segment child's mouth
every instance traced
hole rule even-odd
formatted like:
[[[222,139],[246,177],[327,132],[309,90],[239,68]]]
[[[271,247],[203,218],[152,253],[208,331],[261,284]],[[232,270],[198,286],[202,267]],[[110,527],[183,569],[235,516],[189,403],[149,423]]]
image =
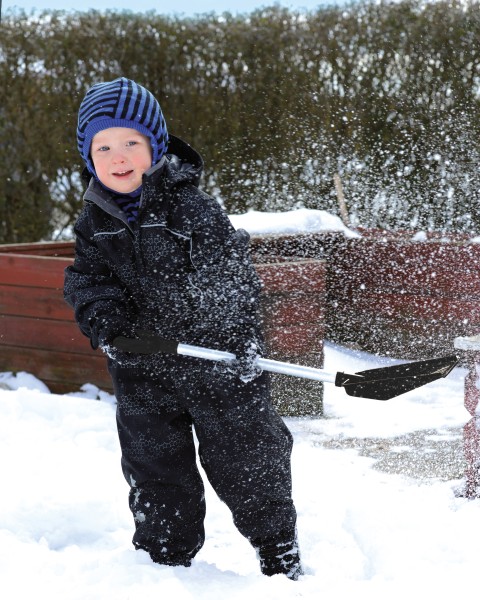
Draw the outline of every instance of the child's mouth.
[[[113,173],[114,176],[118,178],[123,178],[128,177],[132,172],[133,174],[133,170],[127,170],[129,171],[125,171]]]

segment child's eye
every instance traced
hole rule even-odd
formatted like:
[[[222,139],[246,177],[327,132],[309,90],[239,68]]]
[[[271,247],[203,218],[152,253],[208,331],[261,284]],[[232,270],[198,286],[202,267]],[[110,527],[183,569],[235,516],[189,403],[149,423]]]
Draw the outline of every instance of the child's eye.
[[[109,147],[107,146],[101,146],[97,148],[97,151],[102,152],[108,151],[109,149]]]
[[[134,140],[130,140],[132,141],[127,142],[127,146],[133,146],[137,144],[138,144],[138,142]]]

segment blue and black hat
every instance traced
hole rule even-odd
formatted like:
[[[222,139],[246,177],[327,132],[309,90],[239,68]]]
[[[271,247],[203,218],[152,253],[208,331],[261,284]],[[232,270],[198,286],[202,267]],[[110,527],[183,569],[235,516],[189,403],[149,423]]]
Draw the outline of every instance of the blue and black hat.
[[[109,82],[104,82],[93,85],[87,93],[80,106],[78,117],[77,136],[77,143],[78,149],[92,175],[96,176],[95,169],[90,156],[90,150],[92,139],[98,132],[111,127],[123,127],[135,129],[150,139],[152,150],[152,166],[156,164],[166,152],[168,143],[168,135],[166,123],[162,113],[160,105],[154,96],[146,88],[127,78],[122,77]]]

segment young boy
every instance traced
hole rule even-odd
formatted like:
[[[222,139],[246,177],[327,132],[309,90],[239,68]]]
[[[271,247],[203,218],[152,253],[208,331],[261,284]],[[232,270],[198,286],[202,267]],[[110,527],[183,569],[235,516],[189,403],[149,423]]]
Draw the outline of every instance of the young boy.
[[[124,77],[92,86],[79,108],[77,140],[89,183],[84,198],[84,206],[76,224],[76,257],[65,273],[65,298],[75,311],[76,321],[95,349],[99,346],[107,355],[117,403],[117,420],[124,476],[130,486],[129,503],[135,521],[134,547],[147,551],[157,564],[188,567],[204,542],[205,492],[196,461],[193,427],[199,443],[198,454],[204,470],[217,495],[229,506],[236,526],[257,551],[262,572],[268,576],[281,573],[296,581],[302,572],[296,535],[296,513],[291,497],[291,434],[271,404],[267,374],[259,372],[254,363],[264,344],[258,316],[259,281],[248,253],[248,233],[234,228],[217,202],[197,188],[204,164],[199,154],[184,142],[168,133],[159,103],[148,90]],[[222,364],[188,357],[119,351],[114,342],[119,335],[141,340],[145,330],[186,343],[235,352],[237,361]]]

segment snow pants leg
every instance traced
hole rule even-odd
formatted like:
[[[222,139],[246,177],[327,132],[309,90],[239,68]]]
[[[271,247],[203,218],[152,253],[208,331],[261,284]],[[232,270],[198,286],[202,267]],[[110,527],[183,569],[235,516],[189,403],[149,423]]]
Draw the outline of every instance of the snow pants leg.
[[[257,547],[265,543],[294,540],[296,513],[291,497],[290,457],[292,445],[291,434],[270,403],[268,379],[265,374],[250,384],[218,378],[191,378],[187,369],[181,367],[174,380],[169,372],[149,376],[131,369],[111,368],[117,402],[117,422],[122,454],[122,466],[125,477],[130,485],[130,504],[136,527],[133,543],[136,547],[146,549],[155,561],[164,564],[188,564],[204,543],[205,500],[203,483],[197,467],[192,426],[198,439],[200,461],[210,482],[218,495],[229,506],[237,529]]]
[[[192,558],[203,545],[205,508],[203,483],[196,464],[196,456],[192,431],[192,419],[183,407],[179,405],[168,378],[146,378],[144,374],[132,369],[117,369],[112,373],[117,401],[117,425],[122,453],[122,469],[125,477],[130,486],[129,503],[134,519],[136,530],[132,541],[136,548],[147,550],[155,561],[164,564],[188,566]]]
[[[296,514],[292,498],[292,486],[290,460],[293,441],[289,430],[270,402],[268,377],[264,375],[248,385],[232,382],[207,388],[203,393],[211,394],[210,402],[205,402],[206,408],[193,411],[195,429],[199,442],[199,454],[202,466],[212,486],[221,500],[225,502],[231,511],[237,529],[256,547],[270,541],[291,541],[295,538]],[[236,404],[225,409],[219,408],[223,400],[226,406],[232,393]]]

